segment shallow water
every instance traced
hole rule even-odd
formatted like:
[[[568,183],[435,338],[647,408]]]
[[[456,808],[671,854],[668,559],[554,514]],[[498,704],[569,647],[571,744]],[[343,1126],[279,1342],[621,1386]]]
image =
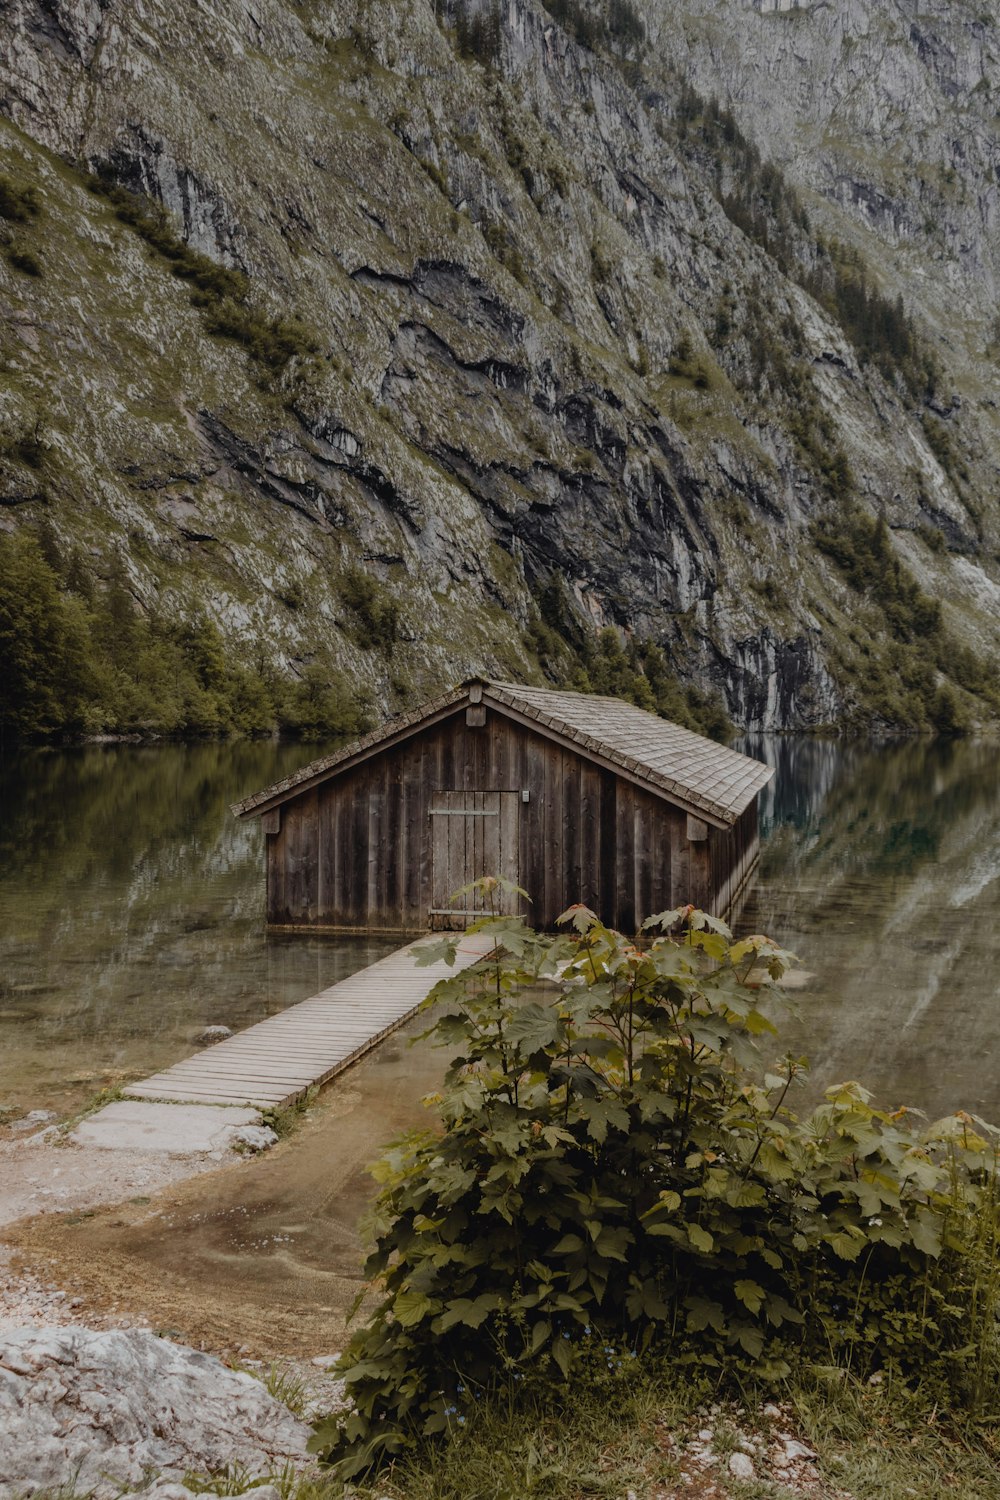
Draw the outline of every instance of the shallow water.
[[[71,1109],[106,1084],[152,1071],[188,1052],[195,1034],[209,1023],[243,1027],[317,991],[394,947],[393,941],[264,937],[263,834],[231,817],[228,803],[290,771],[322,748],[244,742],[183,747],[90,747],[69,751],[22,751],[0,759],[0,1104]],[[1000,798],[996,746],[988,743],[857,745],[781,739],[745,745],[779,768],[762,802],[763,853],[759,874],[739,919],[739,931],[765,931],[796,951],[811,977],[798,995],[800,1018],[783,1030],[782,1045],[811,1054],[816,1087],[858,1076],[889,1102],[906,1101],[937,1115],[960,1105],[1000,1120],[997,1026],[1000,961]]]
[[[264,928],[264,838],[257,823],[239,823],[229,812],[229,803],[269,783],[323,750],[263,742],[233,744],[89,747],[67,751],[25,750],[0,759],[0,1105],[73,1109],[102,1087],[158,1069],[190,1051],[193,1038],[209,1024],[244,1027],[306,997],[392,950],[391,940],[266,939]]]
[[[782,1043],[811,1057],[814,1088],[855,1077],[874,1090],[880,1103],[916,1105],[935,1117],[960,1107],[1000,1122],[1000,794],[997,745],[987,742],[906,742],[878,746],[784,739],[744,746],[776,766],[778,772],[762,801],[762,856],[759,873],[737,924],[741,932],[763,931],[794,950],[810,977],[798,997],[799,1017],[783,1028]]]

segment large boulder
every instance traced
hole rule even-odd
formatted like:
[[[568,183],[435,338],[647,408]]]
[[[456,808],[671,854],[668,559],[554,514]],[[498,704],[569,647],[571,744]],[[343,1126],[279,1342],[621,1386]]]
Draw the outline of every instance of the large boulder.
[[[214,1357],[139,1330],[93,1331],[77,1327],[24,1327],[0,1333],[0,1500],[16,1500],[65,1485],[96,1500],[110,1500],[156,1476],[163,1482],[179,1482],[186,1472],[205,1473],[237,1465],[248,1477],[278,1472],[287,1464],[305,1466],[309,1427],[296,1418],[253,1377],[230,1369]]]

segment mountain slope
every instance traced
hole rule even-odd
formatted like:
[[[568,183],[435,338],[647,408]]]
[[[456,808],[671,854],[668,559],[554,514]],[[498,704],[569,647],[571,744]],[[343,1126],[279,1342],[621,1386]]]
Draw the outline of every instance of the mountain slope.
[[[663,645],[678,676],[721,694],[732,717],[753,728],[981,721],[995,712],[989,663],[998,649],[995,371],[984,325],[992,287],[991,104],[997,61],[984,42],[979,92],[925,89],[902,135],[914,157],[973,118],[977,144],[938,196],[964,209],[932,230],[905,169],[890,214],[872,208],[896,157],[869,144],[884,128],[857,81],[847,90],[852,151],[870,167],[848,191],[834,125],[850,69],[850,27],[831,34],[827,11],[765,16],[733,1],[653,7],[644,42],[629,7],[486,6],[339,0],[331,5],[215,1],[190,8],[21,0],[6,11],[0,65],[3,171],[15,194],[34,187],[41,213],[6,222],[9,245],[0,269],[5,396],[1,522],[30,529],[45,515],[64,546],[82,545],[100,586],[118,553],[138,604],[213,617],[236,653],[256,651],[292,677],[329,662],[387,707],[467,671],[567,675],[600,626]],[[898,8],[884,0],[849,10],[872,30]]]

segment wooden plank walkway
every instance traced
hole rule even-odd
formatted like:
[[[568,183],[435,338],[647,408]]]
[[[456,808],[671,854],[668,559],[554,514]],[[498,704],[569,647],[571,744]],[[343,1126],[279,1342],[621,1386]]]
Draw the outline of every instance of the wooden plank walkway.
[[[417,968],[413,951],[428,938],[419,939],[314,996],[184,1060],[158,1074],[127,1087],[126,1095],[138,1099],[273,1108],[289,1104],[311,1087],[321,1085],[352,1064],[408,1019],[440,978],[459,972],[489,952],[493,944],[483,933],[463,936],[453,968],[441,962]]]

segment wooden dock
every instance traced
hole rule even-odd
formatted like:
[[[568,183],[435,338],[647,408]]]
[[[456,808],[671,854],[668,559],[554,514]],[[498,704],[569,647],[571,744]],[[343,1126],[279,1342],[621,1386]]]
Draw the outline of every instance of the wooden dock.
[[[463,936],[454,967],[441,962],[417,968],[414,955],[424,936],[327,989],[126,1089],[126,1095],[137,1099],[269,1108],[282,1107],[344,1070],[405,1022],[439,980],[472,964],[489,952],[493,944],[485,934]]]

